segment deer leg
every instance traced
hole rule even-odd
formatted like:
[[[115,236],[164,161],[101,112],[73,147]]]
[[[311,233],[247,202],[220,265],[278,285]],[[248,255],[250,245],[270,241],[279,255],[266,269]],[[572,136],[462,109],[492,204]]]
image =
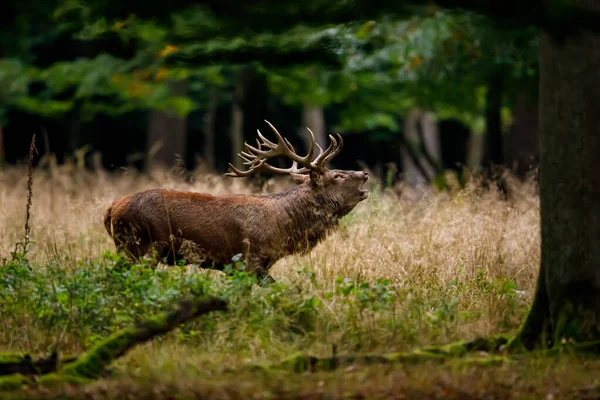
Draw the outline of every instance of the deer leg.
[[[225,267],[225,264],[214,261],[214,260],[207,259],[203,261],[199,263],[198,262],[198,267],[202,269],[207,269],[211,270],[224,271]]]
[[[268,287],[272,284],[276,282],[272,276],[268,274],[266,274],[266,275],[259,279],[259,285],[263,287]]]
[[[261,286],[268,286],[271,284],[277,282],[269,275],[269,271],[272,264],[271,260],[257,255],[249,255],[246,260],[247,268],[248,273],[254,273],[256,276]]]
[[[177,249],[174,245],[174,243],[160,242],[159,244],[158,242],[154,244],[154,248],[156,252],[156,261],[163,262],[171,266],[176,265],[179,261],[185,259],[182,255],[178,253]]]
[[[139,234],[137,229],[132,226],[126,226],[126,224],[121,223],[115,225],[114,232],[114,241],[116,249],[118,253],[124,253],[128,258],[134,262],[139,262],[143,256],[147,253],[150,248],[149,240],[143,234]]]

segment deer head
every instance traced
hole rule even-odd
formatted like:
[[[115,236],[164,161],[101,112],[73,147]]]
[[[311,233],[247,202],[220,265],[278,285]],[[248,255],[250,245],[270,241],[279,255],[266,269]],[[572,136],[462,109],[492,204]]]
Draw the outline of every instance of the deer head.
[[[277,143],[272,142],[264,137],[258,129],[257,148],[245,142],[245,150],[237,154],[250,169],[244,171],[238,170],[231,163],[229,164],[231,171],[225,175],[233,177],[245,177],[258,172],[268,172],[281,175],[290,175],[294,182],[309,189],[329,201],[334,202],[345,210],[350,210],[369,196],[369,191],[361,187],[368,181],[368,173],[364,171],[355,171],[332,169],[327,169],[327,164],[340,153],[343,147],[343,140],[340,134],[336,134],[337,138],[329,134],[331,142],[325,152],[316,141],[313,132],[307,127],[310,137],[310,143],[308,153],[304,156],[299,156],[289,141],[283,137],[272,124],[265,120],[274,133],[277,139]],[[269,165],[267,161],[279,156],[284,156],[292,161],[292,166],[288,168],[280,168]],[[319,154],[313,159],[315,148],[319,149]]]

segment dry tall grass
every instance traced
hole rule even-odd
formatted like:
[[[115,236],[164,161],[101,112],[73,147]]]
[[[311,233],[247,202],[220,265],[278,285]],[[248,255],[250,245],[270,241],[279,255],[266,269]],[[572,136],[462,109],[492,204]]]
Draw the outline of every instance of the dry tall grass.
[[[322,280],[343,276],[372,280],[384,278],[400,283],[418,276],[433,276],[446,280],[462,277],[471,278],[480,270],[493,276],[514,279],[519,289],[531,293],[539,267],[540,250],[538,198],[532,183],[520,184],[515,181],[512,186],[514,200],[504,202],[497,193],[480,191],[473,185],[455,194],[430,194],[415,202],[406,195],[409,189],[382,192],[375,183],[371,196],[342,221],[342,229],[304,257],[292,256],[279,261],[274,268],[274,276],[285,280],[286,272],[298,265],[310,265]],[[128,193],[153,187],[164,187],[215,194],[255,192],[241,180],[206,174],[196,174],[194,183],[190,184],[165,172],[154,172],[151,177],[130,172],[111,174],[102,173],[51,174],[46,171],[36,171],[34,177],[34,193],[31,224],[33,245],[31,254],[34,261],[42,264],[56,253],[67,253],[77,258],[93,258],[114,247],[102,224],[103,212],[110,202]],[[6,257],[23,235],[27,189],[26,170],[17,168],[0,171],[0,256]],[[269,186],[268,192],[278,191],[294,183],[283,180]]]
[[[494,191],[482,191],[474,184],[454,193],[438,193],[428,190],[417,201],[410,189],[383,190],[373,181],[371,196],[342,221],[340,230],[305,256],[289,256],[274,265],[273,277],[285,283],[300,282],[293,303],[272,302],[265,292],[245,301],[269,304],[271,316],[255,310],[248,320],[219,319],[210,336],[190,345],[173,338],[135,350],[121,366],[121,372],[135,380],[147,378],[153,382],[187,387],[202,373],[206,378],[223,371],[224,365],[240,365],[246,362],[272,361],[297,350],[326,355],[332,343],[337,343],[340,351],[382,351],[405,350],[423,345],[504,332],[514,332],[520,325],[532,298],[540,260],[539,215],[538,199],[534,184],[511,182],[512,199],[505,201]],[[195,172],[193,184],[166,172],[154,171],[150,177],[127,171],[114,174],[85,172],[68,173],[37,170],[35,174],[31,227],[32,240],[30,260],[41,269],[58,256],[69,255],[71,260],[99,258],[104,251],[115,249],[102,224],[103,212],[110,202],[132,192],[152,187],[164,187],[217,194],[255,192],[241,180]],[[27,176],[25,168],[0,170],[0,257],[7,257],[24,234]],[[339,277],[373,283],[380,279],[388,279],[397,296],[385,311],[355,305],[346,297],[330,293]],[[281,326],[290,318],[299,318],[294,308],[310,297],[317,297],[321,303],[309,333],[298,333]],[[23,340],[23,332],[0,332],[0,347],[4,350],[23,350],[32,343],[40,348],[50,334],[31,327],[28,342]],[[84,340],[79,333],[63,337],[73,351],[81,350]],[[301,265],[315,272],[316,279],[302,281],[296,272]],[[269,185],[267,191],[278,191],[293,183],[283,180]],[[506,289],[490,289],[495,282],[512,284]],[[29,320],[16,315],[11,322],[27,325]],[[271,335],[270,327],[281,330]],[[77,264],[63,263],[66,269]]]

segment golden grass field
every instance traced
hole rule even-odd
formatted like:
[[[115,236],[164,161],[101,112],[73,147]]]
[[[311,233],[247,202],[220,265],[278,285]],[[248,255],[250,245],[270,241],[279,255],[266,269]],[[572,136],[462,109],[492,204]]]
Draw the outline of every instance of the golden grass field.
[[[359,204],[351,215],[345,218],[341,232],[333,235],[306,257],[290,256],[274,266],[276,278],[286,279],[286,271],[300,264],[313,266],[320,280],[327,281],[339,275],[373,281],[384,277],[399,285],[420,275],[445,280],[460,278],[470,279],[479,271],[515,280],[519,289],[531,293],[539,266],[539,202],[532,185],[519,184],[513,202],[500,201],[497,193],[479,193],[472,187],[454,195],[440,194],[427,196],[418,202],[401,190],[374,191],[367,200]],[[105,173],[61,174],[53,178],[43,170],[35,173],[33,189],[34,193],[31,214],[32,240],[36,241],[31,260],[42,263],[53,257],[54,252],[65,253],[78,258],[95,257],[105,250],[114,251],[114,246],[102,223],[103,210],[113,201],[129,193],[154,187],[161,187],[214,194],[253,193],[243,180],[212,175],[196,176],[193,185],[174,178],[165,172],[154,172],[153,178],[125,172],[109,175]],[[0,228],[0,254],[6,256],[24,234],[25,206],[27,195],[27,179],[25,170],[10,170],[0,173],[0,217],[3,222]],[[278,191],[294,183],[283,180],[273,185],[268,192]]]
[[[109,261],[101,261],[104,252],[115,249],[102,223],[102,214],[110,202],[135,191],[157,186],[217,194],[254,192],[241,180],[194,172],[192,184],[160,170],[151,177],[132,172],[51,172],[39,170],[34,174],[29,261],[44,280],[52,280],[54,289],[67,280],[98,285],[94,306],[86,305],[87,294],[69,294],[61,319],[39,315],[54,302],[42,307],[24,290],[22,310],[15,304],[1,308],[0,351],[28,351],[41,355],[58,342],[65,352],[84,351],[94,336],[103,336],[129,322],[118,322],[119,309],[132,310],[132,320],[156,306],[140,304],[149,299],[158,303],[193,274],[206,274],[211,291],[229,293],[235,312],[202,318],[193,324],[191,333],[175,332],[135,349],[115,364],[115,376],[81,388],[66,387],[58,393],[71,398],[319,398],[561,398],[595,394],[590,388],[600,368],[593,362],[562,358],[551,361],[536,358],[499,366],[434,365],[353,367],[334,372],[311,374],[278,373],[256,376],[247,373],[231,374],[225,370],[249,363],[274,363],[297,351],[317,356],[329,355],[334,344],[340,354],[404,351],[476,337],[517,332],[532,301],[540,260],[539,205],[535,185],[510,179],[512,197],[502,201],[498,193],[481,190],[474,183],[452,193],[437,193],[429,188],[418,200],[409,188],[382,189],[372,181],[371,196],[342,221],[341,229],[305,256],[291,256],[277,262],[272,276],[285,285],[284,290],[253,287],[251,293],[238,294],[219,272],[196,271],[191,267],[165,267],[160,279],[145,275],[144,286],[130,279],[133,294],[109,292],[99,275]],[[7,259],[24,234],[27,176],[24,168],[10,168],[0,171],[0,256]],[[114,307],[114,313],[103,316],[83,315],[82,308]],[[71,278],[80,268],[89,268],[90,278]],[[267,191],[281,190],[290,183],[284,180],[269,186]],[[30,395],[49,398],[58,394],[35,389]],[[158,295],[148,283],[156,282]],[[106,321],[106,332],[99,328]]]

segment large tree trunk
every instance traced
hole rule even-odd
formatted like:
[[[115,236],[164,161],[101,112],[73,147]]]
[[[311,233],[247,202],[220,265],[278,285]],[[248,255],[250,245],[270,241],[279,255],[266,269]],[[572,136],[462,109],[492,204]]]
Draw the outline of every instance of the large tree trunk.
[[[585,33],[579,37],[571,37],[562,42],[556,41],[543,31],[540,40],[540,119],[541,141],[540,185],[542,252],[541,266],[534,303],[520,335],[515,342],[531,348],[547,334],[547,340],[557,341],[572,338],[578,341],[599,339],[600,294],[600,137],[598,130],[600,119],[598,108],[600,101],[600,35]],[[592,0],[578,1],[599,10],[600,4]]]
[[[187,133],[187,120],[178,116],[154,110],[151,114],[148,127],[148,143],[147,148],[149,153],[148,162],[145,169],[149,169],[154,165],[158,165],[169,168],[175,166],[179,159],[184,159]],[[185,83],[181,82],[173,83],[172,90],[179,95],[184,95],[186,91]]]

